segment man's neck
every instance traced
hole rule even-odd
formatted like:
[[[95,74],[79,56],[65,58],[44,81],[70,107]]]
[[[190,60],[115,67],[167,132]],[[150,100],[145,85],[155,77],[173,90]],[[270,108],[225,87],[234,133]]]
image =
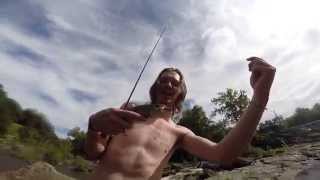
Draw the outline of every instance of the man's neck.
[[[172,118],[174,114],[173,110],[174,111],[173,105],[163,104],[156,104],[158,110],[157,115],[162,118],[166,120],[166,121],[170,121]]]
[[[163,114],[162,115],[163,119],[164,119],[169,122],[172,118],[173,116],[173,115],[172,111],[166,111],[161,113]]]

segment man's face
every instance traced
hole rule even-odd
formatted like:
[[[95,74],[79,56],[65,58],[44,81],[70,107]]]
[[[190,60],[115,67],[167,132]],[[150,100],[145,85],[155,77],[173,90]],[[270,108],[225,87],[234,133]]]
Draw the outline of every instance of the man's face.
[[[158,104],[173,105],[178,97],[180,93],[180,78],[179,74],[173,71],[168,71],[166,72],[165,72],[159,77],[157,81],[158,83],[158,88],[156,92],[156,103]]]

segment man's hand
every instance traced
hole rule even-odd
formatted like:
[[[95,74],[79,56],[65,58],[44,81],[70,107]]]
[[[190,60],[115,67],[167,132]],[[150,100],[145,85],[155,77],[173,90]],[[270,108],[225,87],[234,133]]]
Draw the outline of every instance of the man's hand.
[[[251,57],[246,60],[250,61],[249,65],[249,69],[252,73],[250,79],[250,84],[254,91],[253,100],[255,104],[261,107],[265,107],[268,101],[270,91],[274,78],[276,70],[276,68],[269,64],[267,62],[260,58],[256,57]]]
[[[135,112],[127,110],[115,108],[110,108],[98,112],[90,116],[89,123],[90,129],[96,131],[101,132],[107,135],[115,135],[120,133],[124,133],[126,129],[131,128],[135,120],[136,121],[144,121],[145,119],[143,116]]]

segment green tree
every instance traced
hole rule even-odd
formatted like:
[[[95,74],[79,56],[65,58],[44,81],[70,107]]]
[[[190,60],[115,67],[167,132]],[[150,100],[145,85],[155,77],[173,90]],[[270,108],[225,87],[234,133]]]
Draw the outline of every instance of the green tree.
[[[316,112],[318,116],[319,114],[320,116],[320,103],[318,103],[314,104],[314,106],[312,107],[312,111]],[[320,119],[319,116],[318,118]]]
[[[42,159],[43,160],[54,165],[58,165],[56,164],[62,163],[67,160],[72,159],[72,153],[71,155],[72,146],[69,140],[63,139],[51,139],[46,143],[39,145],[42,146],[45,148]]]
[[[19,104],[14,100],[8,97],[7,98],[7,94],[4,90],[2,85],[0,83],[0,135],[3,135],[7,133],[8,128],[12,122],[16,122],[21,116],[22,109],[21,108]]]
[[[213,103],[214,107],[211,116],[213,117],[217,115],[221,115],[222,117],[222,121],[227,125],[237,122],[240,118],[241,115],[249,103],[249,99],[247,95],[245,90],[236,90],[228,88],[225,92],[220,92],[218,93],[218,97],[212,99],[211,102]]]
[[[57,137],[54,131],[54,128],[44,115],[40,113],[35,110],[31,109],[27,109],[22,111],[22,117],[18,122],[18,123],[26,127],[35,129],[43,139],[57,139]]]
[[[275,114],[275,117],[270,120],[265,121],[259,124],[259,126],[258,130],[253,139],[251,144],[254,146],[262,148],[265,150],[269,150],[267,149],[282,147],[285,143],[286,145],[287,141],[285,137],[281,136],[281,133],[286,129],[284,125],[284,120],[283,116]]]
[[[219,122],[213,121],[211,121],[210,126],[208,128],[206,138],[207,138],[215,142],[217,142],[221,141],[224,137],[230,130],[232,128],[228,128],[226,127],[224,122],[222,121],[217,121]]]
[[[6,134],[8,130],[9,125],[13,122],[12,121],[6,112],[6,110],[0,106],[0,136],[2,136]]]
[[[211,121],[209,119],[206,115],[202,107],[197,105],[195,105],[191,110],[187,110],[183,112],[182,117],[179,122],[178,124],[184,126],[193,131],[197,135],[206,137],[207,135],[208,130],[210,126]]]
[[[76,127],[72,129],[68,132],[69,139],[71,143],[72,147],[72,149],[71,151],[73,155],[79,155],[83,157],[85,156],[84,147],[86,137],[86,133],[83,131],[81,131],[80,127]]]
[[[311,108],[302,108],[300,107],[296,108],[295,113],[291,116],[285,119],[286,125],[287,127],[291,127],[307,123],[312,121],[319,120],[320,120],[320,104],[318,103],[317,103]]]
[[[269,120],[267,120],[259,124],[259,128],[258,131],[261,132],[271,132],[269,131],[279,132],[285,129],[284,124],[284,119],[282,115],[275,114],[275,117],[273,119]]]

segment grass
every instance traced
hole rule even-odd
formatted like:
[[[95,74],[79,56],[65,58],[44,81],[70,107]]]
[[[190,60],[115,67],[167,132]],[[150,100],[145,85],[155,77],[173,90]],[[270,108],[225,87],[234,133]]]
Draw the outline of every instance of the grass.
[[[15,137],[17,137],[20,135],[18,133],[19,129],[23,128],[23,126],[19,124],[15,123],[13,123],[8,127],[8,131],[7,134]]]
[[[70,151],[65,149],[64,145],[56,145],[49,142],[39,142],[35,139],[19,139],[19,130],[24,127],[16,123],[12,123],[9,127],[7,132],[5,136],[0,137],[0,152],[6,153],[19,159],[26,160],[30,162],[45,161],[55,166],[64,164],[68,166],[73,168],[76,172],[89,172],[90,170],[89,162],[78,156],[74,157],[73,156]]]

